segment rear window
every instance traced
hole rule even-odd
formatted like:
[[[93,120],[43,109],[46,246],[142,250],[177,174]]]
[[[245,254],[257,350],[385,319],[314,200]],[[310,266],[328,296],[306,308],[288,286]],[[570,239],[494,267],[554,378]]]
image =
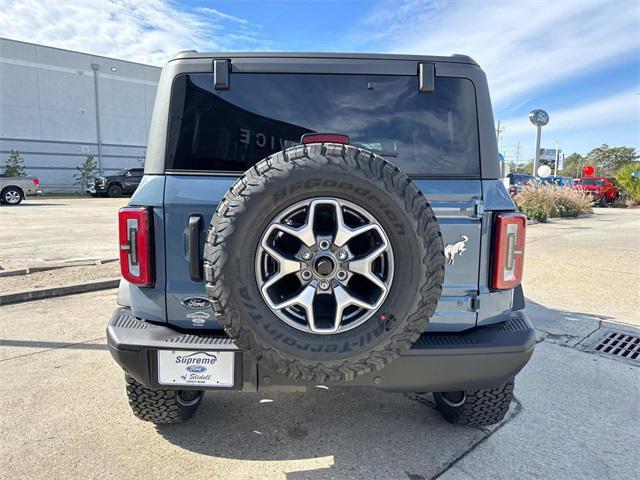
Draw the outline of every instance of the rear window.
[[[602,179],[586,178],[588,179],[583,178],[580,182],[581,185],[598,186],[603,186],[604,184],[604,180]]]
[[[532,176],[519,174],[512,174],[511,177],[511,184],[524,183],[530,182],[533,178]]]
[[[408,174],[478,176],[480,172],[476,104],[473,84],[468,79],[436,77],[434,93],[418,93],[418,77],[390,76],[286,74],[231,74],[230,90],[218,91],[213,89],[212,74],[179,75],[174,82],[168,136],[167,169],[230,172],[241,172],[268,155],[298,144],[303,134],[312,132],[347,134],[350,138],[350,143],[375,152],[387,158]]]

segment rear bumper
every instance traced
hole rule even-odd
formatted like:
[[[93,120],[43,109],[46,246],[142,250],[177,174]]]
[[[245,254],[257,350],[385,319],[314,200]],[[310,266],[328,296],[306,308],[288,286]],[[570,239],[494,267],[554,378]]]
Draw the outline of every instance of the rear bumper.
[[[85,186],[85,193],[93,194],[97,194],[106,193],[107,189],[106,185],[99,185],[89,184]]]
[[[532,355],[535,345],[535,331],[523,311],[515,311],[502,323],[455,334],[423,334],[411,349],[380,371],[359,377],[352,381],[329,385],[347,387],[351,386],[374,387],[382,390],[411,392],[450,391],[494,387],[511,379],[524,367]],[[157,350],[235,351],[235,378],[234,387],[225,389],[249,391],[302,389],[310,384],[296,381],[260,365],[248,354],[238,349],[231,339],[222,334],[189,334],[179,332],[169,327],[150,323],[132,316],[129,309],[117,308],[107,328],[107,343],[112,356],[125,371],[148,387],[162,388],[157,381]]]

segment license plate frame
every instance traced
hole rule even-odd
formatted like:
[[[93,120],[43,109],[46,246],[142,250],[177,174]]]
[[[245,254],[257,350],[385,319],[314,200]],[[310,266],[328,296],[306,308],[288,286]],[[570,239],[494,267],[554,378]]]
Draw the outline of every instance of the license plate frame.
[[[222,388],[231,389],[235,387],[236,352],[230,351],[184,350],[157,350],[157,380],[159,385],[166,386],[179,386],[197,388]]]

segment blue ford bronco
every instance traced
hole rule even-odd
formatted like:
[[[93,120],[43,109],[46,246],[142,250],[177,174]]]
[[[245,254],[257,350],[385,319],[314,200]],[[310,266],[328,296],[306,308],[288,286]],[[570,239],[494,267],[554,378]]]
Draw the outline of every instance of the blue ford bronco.
[[[486,76],[468,56],[449,57],[351,54],[240,53],[206,54],[189,51],[178,54],[163,70],[157,92],[142,182],[127,206],[119,211],[119,242],[122,277],[116,309],[106,331],[109,351],[124,371],[128,400],[136,417],[159,424],[184,421],[194,414],[206,391],[235,390],[241,392],[303,390],[308,386],[363,387],[430,395],[445,418],[452,423],[475,425],[495,424],[505,416],[513,396],[514,376],[527,364],[535,346],[535,332],[525,314],[521,282],[526,221],[518,212],[501,180],[493,117]]]

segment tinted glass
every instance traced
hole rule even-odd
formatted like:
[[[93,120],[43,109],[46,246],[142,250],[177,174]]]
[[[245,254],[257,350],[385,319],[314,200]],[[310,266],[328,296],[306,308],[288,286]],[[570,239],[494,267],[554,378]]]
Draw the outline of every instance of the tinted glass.
[[[533,178],[532,176],[524,174],[511,174],[511,184],[524,183],[530,182]]]
[[[604,184],[604,180],[600,179],[596,179],[590,178],[592,179],[583,179],[579,182],[583,185],[599,186],[603,186]]]
[[[231,74],[230,90],[215,92],[211,74],[180,75],[174,83],[168,136],[167,169],[201,170],[241,172],[268,155],[297,144],[303,134],[312,132],[347,134],[352,144],[371,150],[393,162],[407,174],[479,175],[479,161],[476,104],[474,86],[468,79],[436,78],[434,93],[418,93],[418,77],[350,75],[272,74]]]

